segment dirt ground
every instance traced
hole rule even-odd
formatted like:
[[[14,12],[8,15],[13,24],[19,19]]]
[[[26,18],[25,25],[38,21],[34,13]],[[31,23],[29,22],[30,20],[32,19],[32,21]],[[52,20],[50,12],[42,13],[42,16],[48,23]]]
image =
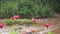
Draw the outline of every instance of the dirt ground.
[[[52,23],[50,24],[55,25],[53,26],[58,28],[54,30],[52,31],[50,31],[56,34],[60,34],[60,18],[45,18],[43,19],[37,19],[37,22],[35,23],[40,23],[38,24],[43,25],[45,23]],[[0,23],[3,23],[3,20],[0,20]]]
[[[44,19],[38,19],[38,23],[42,25],[42,24],[47,23],[52,23],[50,24],[55,25],[53,26],[58,28],[52,31],[50,31],[56,34],[60,34],[60,18],[46,18]],[[40,21],[43,20],[42,22]]]

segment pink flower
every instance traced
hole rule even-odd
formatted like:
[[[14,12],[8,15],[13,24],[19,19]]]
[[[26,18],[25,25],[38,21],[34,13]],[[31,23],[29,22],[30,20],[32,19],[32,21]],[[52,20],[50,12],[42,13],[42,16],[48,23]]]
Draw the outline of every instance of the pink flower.
[[[31,30],[31,32],[35,32],[35,30]]]
[[[5,24],[0,24],[0,28],[2,28],[4,25]]]
[[[36,22],[36,19],[32,19],[32,22]]]
[[[19,15],[15,15],[12,17],[18,19],[20,16]]]
[[[44,26],[49,27],[50,25],[51,24],[48,23],[44,24]]]
[[[17,15],[15,15],[9,19],[14,20],[15,20],[19,18],[21,16]]]

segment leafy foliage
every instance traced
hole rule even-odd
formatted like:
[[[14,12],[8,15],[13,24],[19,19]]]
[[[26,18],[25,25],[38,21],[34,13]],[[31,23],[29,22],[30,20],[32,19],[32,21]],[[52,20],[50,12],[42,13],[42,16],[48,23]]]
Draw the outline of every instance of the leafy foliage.
[[[57,2],[55,1],[57,0],[0,0],[0,18],[9,18],[13,16],[14,15],[21,15],[21,18],[31,18],[32,16],[37,17],[35,16],[42,17],[54,17],[55,15],[54,9],[52,8],[57,7],[59,6]]]

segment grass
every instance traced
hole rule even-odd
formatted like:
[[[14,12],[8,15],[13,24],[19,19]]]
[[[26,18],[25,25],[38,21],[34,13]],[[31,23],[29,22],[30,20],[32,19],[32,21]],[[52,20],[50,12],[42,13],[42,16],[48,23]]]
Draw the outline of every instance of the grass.
[[[22,25],[26,24],[29,25],[27,24],[34,26],[41,25],[37,23],[31,21],[31,19],[21,19],[13,20],[5,19],[3,20],[6,25],[11,25],[15,24],[13,25],[17,24]]]

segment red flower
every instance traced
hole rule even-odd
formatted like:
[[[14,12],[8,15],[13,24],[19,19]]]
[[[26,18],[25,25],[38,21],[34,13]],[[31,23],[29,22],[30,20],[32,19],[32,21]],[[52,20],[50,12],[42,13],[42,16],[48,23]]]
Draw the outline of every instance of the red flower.
[[[36,19],[32,19],[32,22],[36,22]]]
[[[15,15],[12,17],[18,19],[19,17],[19,15]]]
[[[48,23],[44,24],[44,26],[49,27],[50,25],[51,24]]]
[[[31,30],[31,32],[35,32],[35,30]]]
[[[22,32],[22,34],[27,34],[24,32]]]
[[[9,19],[14,20],[15,20],[19,18],[21,16],[17,15],[15,15]]]
[[[2,28],[4,25],[5,24],[0,24],[0,28]]]

